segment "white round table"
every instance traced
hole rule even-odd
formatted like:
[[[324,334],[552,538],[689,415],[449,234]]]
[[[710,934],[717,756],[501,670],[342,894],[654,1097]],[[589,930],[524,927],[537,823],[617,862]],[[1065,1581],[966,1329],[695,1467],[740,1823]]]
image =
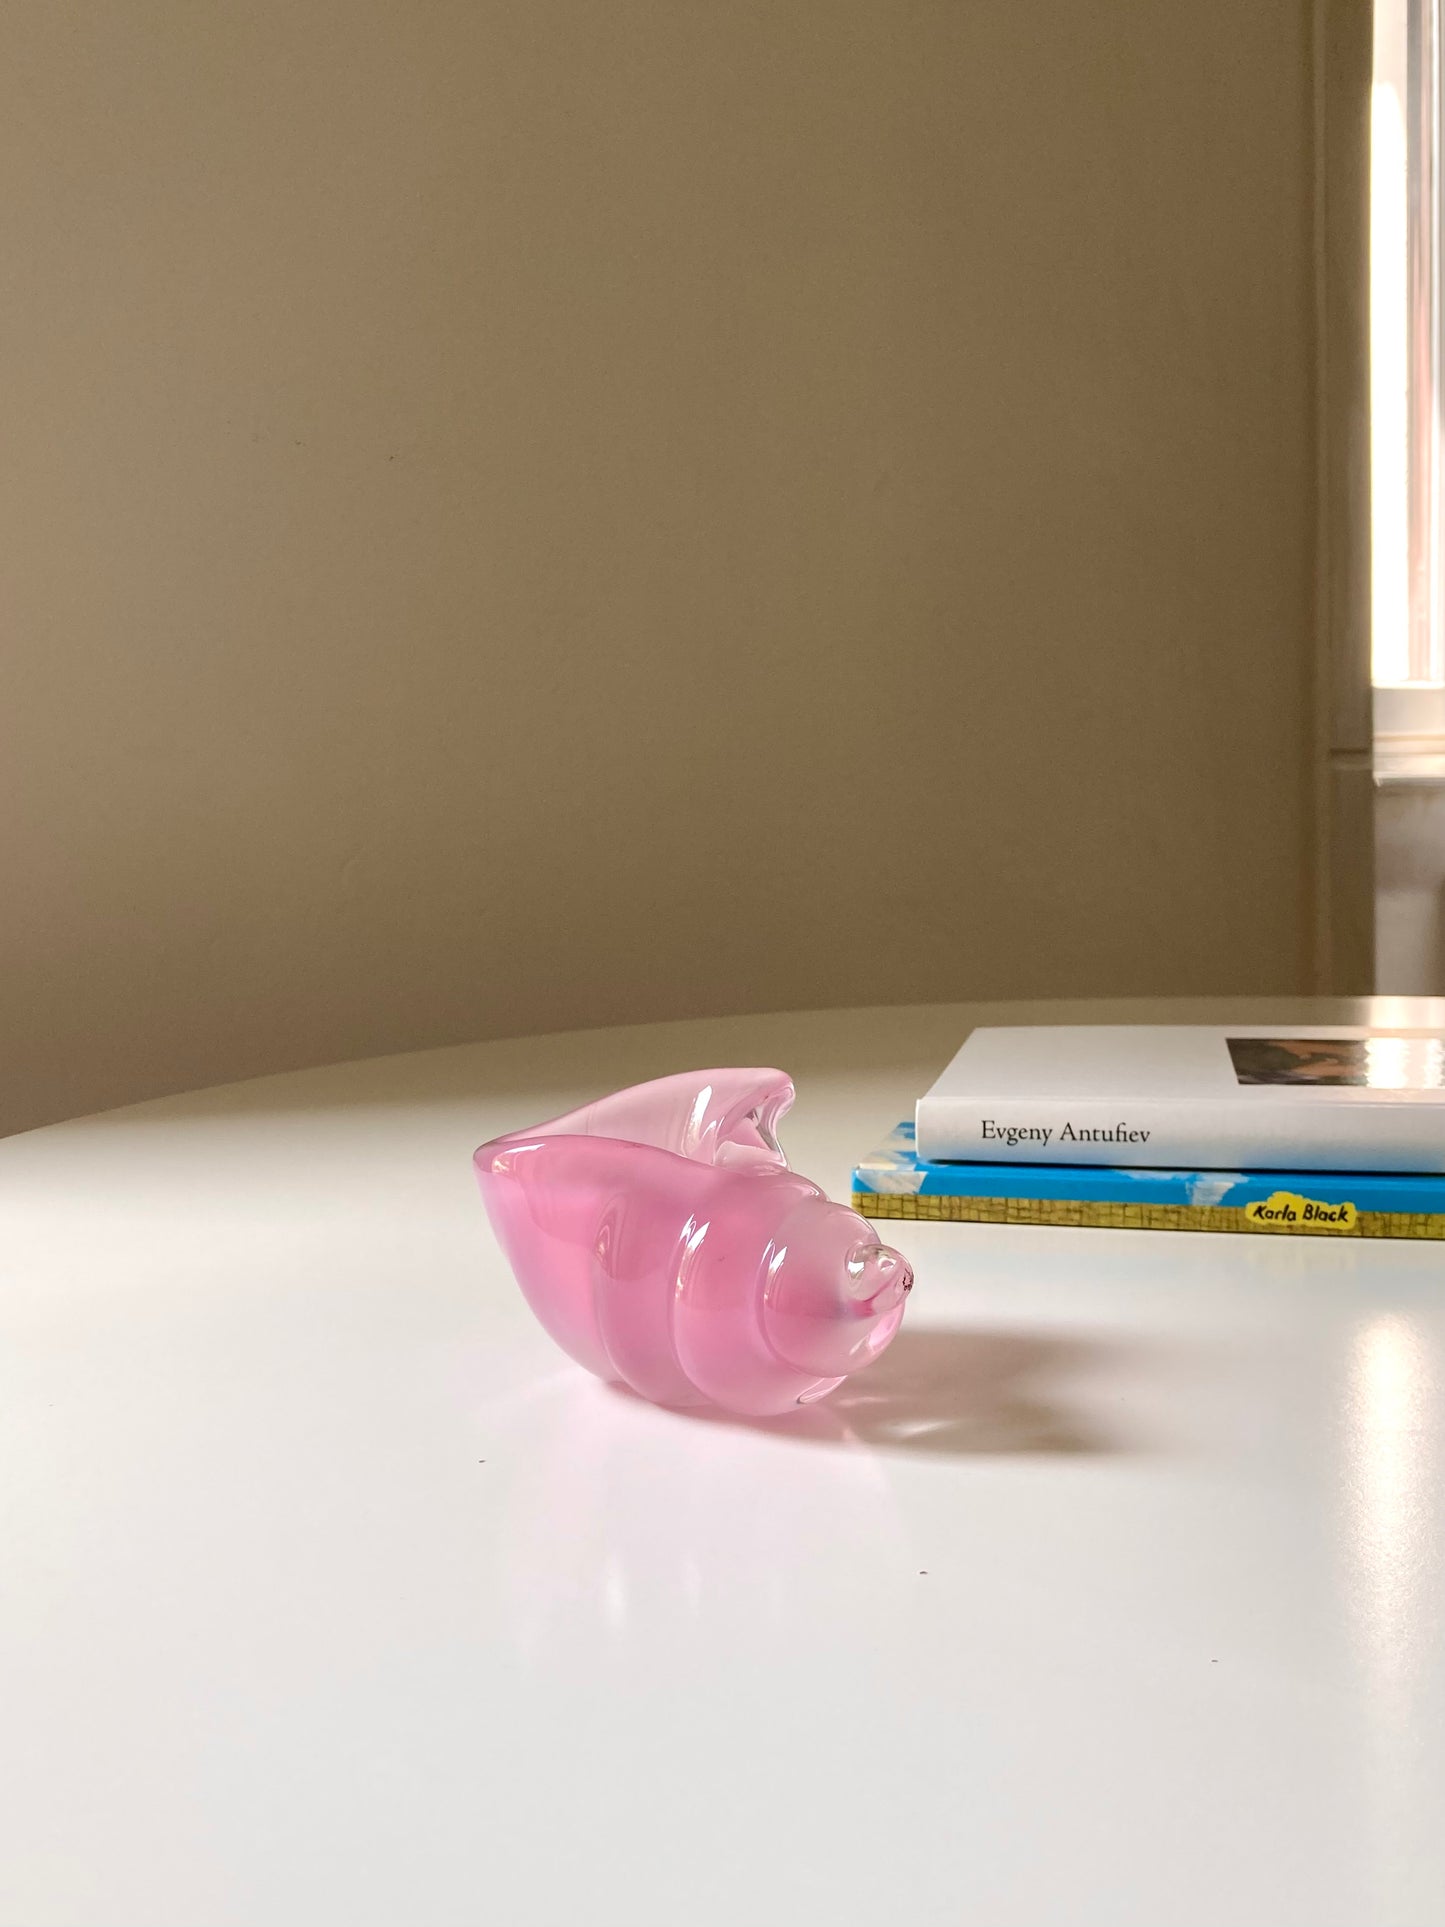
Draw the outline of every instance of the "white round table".
[[[668,1414],[590,1379],[557,1352],[528,1315],[491,1241],[468,1164],[476,1143],[642,1077],[713,1063],[780,1063],[800,1084],[784,1148],[834,1194],[977,1020],[1358,1020],[1358,1003],[1259,1002],[862,1011],[662,1026],[461,1048],[268,1079],[65,1124],[0,1144],[0,1927],[524,1927],[568,1923],[865,1927],[1438,1927],[1445,1918],[1445,1255],[1439,1245],[940,1225],[888,1226],[916,1263],[919,1285],[894,1350],[824,1407],[767,1425]],[[1389,1003],[1385,1021],[1442,1022],[1440,1007]]]

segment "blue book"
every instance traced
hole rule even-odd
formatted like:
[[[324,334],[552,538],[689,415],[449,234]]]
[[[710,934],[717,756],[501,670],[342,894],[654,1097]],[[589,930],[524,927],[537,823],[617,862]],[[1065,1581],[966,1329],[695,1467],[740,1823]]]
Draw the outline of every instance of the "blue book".
[[[868,1218],[1086,1226],[1125,1229],[1223,1231],[1445,1240],[1445,1176],[1378,1173],[1188,1170],[1080,1165],[924,1161],[917,1154],[913,1122],[905,1122],[853,1171],[853,1206]]]

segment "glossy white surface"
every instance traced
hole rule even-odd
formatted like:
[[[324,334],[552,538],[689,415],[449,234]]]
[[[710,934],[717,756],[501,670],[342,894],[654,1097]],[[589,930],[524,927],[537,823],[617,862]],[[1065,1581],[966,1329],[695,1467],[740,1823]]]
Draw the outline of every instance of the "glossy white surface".
[[[743,1020],[469,1048],[274,1079],[61,1126],[0,1147],[0,1925],[28,1927],[473,1927],[473,1923],[982,1923],[986,1927],[1437,1927],[1444,1918],[1445,1253],[1440,1246],[966,1227],[898,1227],[920,1281],[895,1350],[829,1405],[768,1427],[668,1415],[584,1377],[532,1325],[492,1247],[468,1168],[477,1141],[634,1078],[710,1061],[778,1061],[801,1081],[785,1144],[795,1164],[841,1193],[852,1154],[869,1148],[958,1042],[969,1014],[927,1010]],[[1250,1006],[1257,1013],[1358,1021],[1355,1004]],[[1213,1021],[1231,1006],[1136,1006],[1139,1016]]]

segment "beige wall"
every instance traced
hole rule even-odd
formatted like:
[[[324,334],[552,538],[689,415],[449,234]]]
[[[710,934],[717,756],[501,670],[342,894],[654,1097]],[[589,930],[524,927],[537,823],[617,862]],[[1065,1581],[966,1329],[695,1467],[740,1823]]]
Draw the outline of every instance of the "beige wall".
[[[512,1031],[808,1003],[1134,992],[1287,992],[1308,986],[1312,407],[1310,82],[1306,2],[792,0],[791,5],[562,0],[123,0],[107,7],[12,0],[0,86],[3,642],[0,646],[0,1126],[298,1063]]]

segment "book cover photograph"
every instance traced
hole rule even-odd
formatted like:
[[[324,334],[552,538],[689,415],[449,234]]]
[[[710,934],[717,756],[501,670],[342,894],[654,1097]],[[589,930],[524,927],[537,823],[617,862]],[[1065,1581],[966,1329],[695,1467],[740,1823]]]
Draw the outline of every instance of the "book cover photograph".
[[[1225,1042],[1239,1085],[1293,1088],[1353,1087],[1392,1090],[1440,1091],[1445,1088],[1445,1038],[1378,1034],[1355,1037],[1322,1038],[1226,1035]]]

